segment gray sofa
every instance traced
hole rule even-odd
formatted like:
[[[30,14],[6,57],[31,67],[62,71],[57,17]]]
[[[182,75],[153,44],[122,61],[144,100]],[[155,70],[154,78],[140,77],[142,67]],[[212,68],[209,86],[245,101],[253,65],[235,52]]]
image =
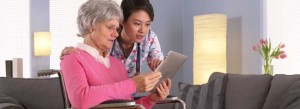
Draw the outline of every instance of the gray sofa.
[[[179,87],[180,95],[181,99],[185,101],[188,109],[300,109],[300,75],[277,75],[273,76],[267,75],[254,75],[228,74],[216,72],[210,76],[208,83],[200,85],[192,85],[183,83],[179,83]]]
[[[215,72],[210,77],[208,83],[200,85],[193,85],[182,83],[179,84],[180,98],[185,101],[188,109],[300,109],[300,75],[277,75],[273,76],[267,75],[251,75],[229,74]],[[38,79],[16,79],[0,77],[0,109],[61,109],[65,109],[64,97],[61,88],[60,80],[58,78]],[[163,109],[158,104],[155,109]]]

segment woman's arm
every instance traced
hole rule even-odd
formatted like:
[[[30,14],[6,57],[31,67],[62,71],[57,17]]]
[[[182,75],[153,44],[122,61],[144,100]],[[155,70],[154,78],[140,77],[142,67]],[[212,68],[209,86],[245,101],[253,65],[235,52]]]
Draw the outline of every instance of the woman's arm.
[[[163,59],[163,53],[162,53],[160,44],[157,36],[154,32],[150,31],[151,32],[149,38],[148,43],[150,44],[149,48],[149,52],[147,60],[148,64],[148,65],[153,72],[158,66]]]

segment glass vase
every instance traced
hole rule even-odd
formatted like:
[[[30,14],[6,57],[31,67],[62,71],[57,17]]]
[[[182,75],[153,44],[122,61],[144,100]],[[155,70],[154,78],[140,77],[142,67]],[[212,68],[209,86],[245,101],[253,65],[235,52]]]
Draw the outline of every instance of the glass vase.
[[[265,74],[273,75],[273,65],[264,65],[263,68],[264,75]]]

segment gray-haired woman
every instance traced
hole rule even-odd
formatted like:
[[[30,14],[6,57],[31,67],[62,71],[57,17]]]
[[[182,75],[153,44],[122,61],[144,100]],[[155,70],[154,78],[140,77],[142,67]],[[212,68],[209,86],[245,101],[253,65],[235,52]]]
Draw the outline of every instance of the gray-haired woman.
[[[83,109],[90,108],[104,101],[112,99],[132,99],[132,94],[136,92],[145,92],[151,90],[158,81],[161,76],[161,72],[148,73],[144,73],[129,79],[124,64],[116,58],[109,56],[109,51],[118,35],[118,30],[120,22],[122,22],[123,18],[122,12],[119,6],[113,0],[89,0],[80,7],[77,20],[79,31],[78,35],[84,38],[84,43],[78,43],[76,48],[79,52],[64,56],[64,58],[61,62],[61,68],[69,99],[73,107]],[[163,82],[157,89],[157,93],[152,93],[148,96],[139,99],[136,102],[150,109],[154,105],[156,101],[164,99],[169,93],[171,82],[169,79],[167,82]]]

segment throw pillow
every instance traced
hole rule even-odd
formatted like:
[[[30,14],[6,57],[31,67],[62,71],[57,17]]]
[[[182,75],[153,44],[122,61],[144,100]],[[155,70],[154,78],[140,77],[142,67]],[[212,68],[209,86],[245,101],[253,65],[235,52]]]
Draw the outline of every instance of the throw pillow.
[[[3,94],[0,94],[0,109],[25,109],[25,107],[23,105],[13,98]]]
[[[225,94],[227,78],[227,75],[223,75],[205,84],[199,85],[192,85],[180,82],[179,83],[179,91],[180,97],[186,104],[186,108],[189,109],[223,109],[224,105]]]
[[[199,97],[200,99],[199,95],[200,97],[201,87],[204,85],[192,85],[180,82],[179,83],[179,92],[180,96],[179,96],[184,102],[185,100],[186,105],[186,109],[194,109],[198,107],[197,105],[203,103],[199,103]],[[176,106],[177,108],[179,107],[177,106]],[[202,92],[204,92],[203,90]]]

